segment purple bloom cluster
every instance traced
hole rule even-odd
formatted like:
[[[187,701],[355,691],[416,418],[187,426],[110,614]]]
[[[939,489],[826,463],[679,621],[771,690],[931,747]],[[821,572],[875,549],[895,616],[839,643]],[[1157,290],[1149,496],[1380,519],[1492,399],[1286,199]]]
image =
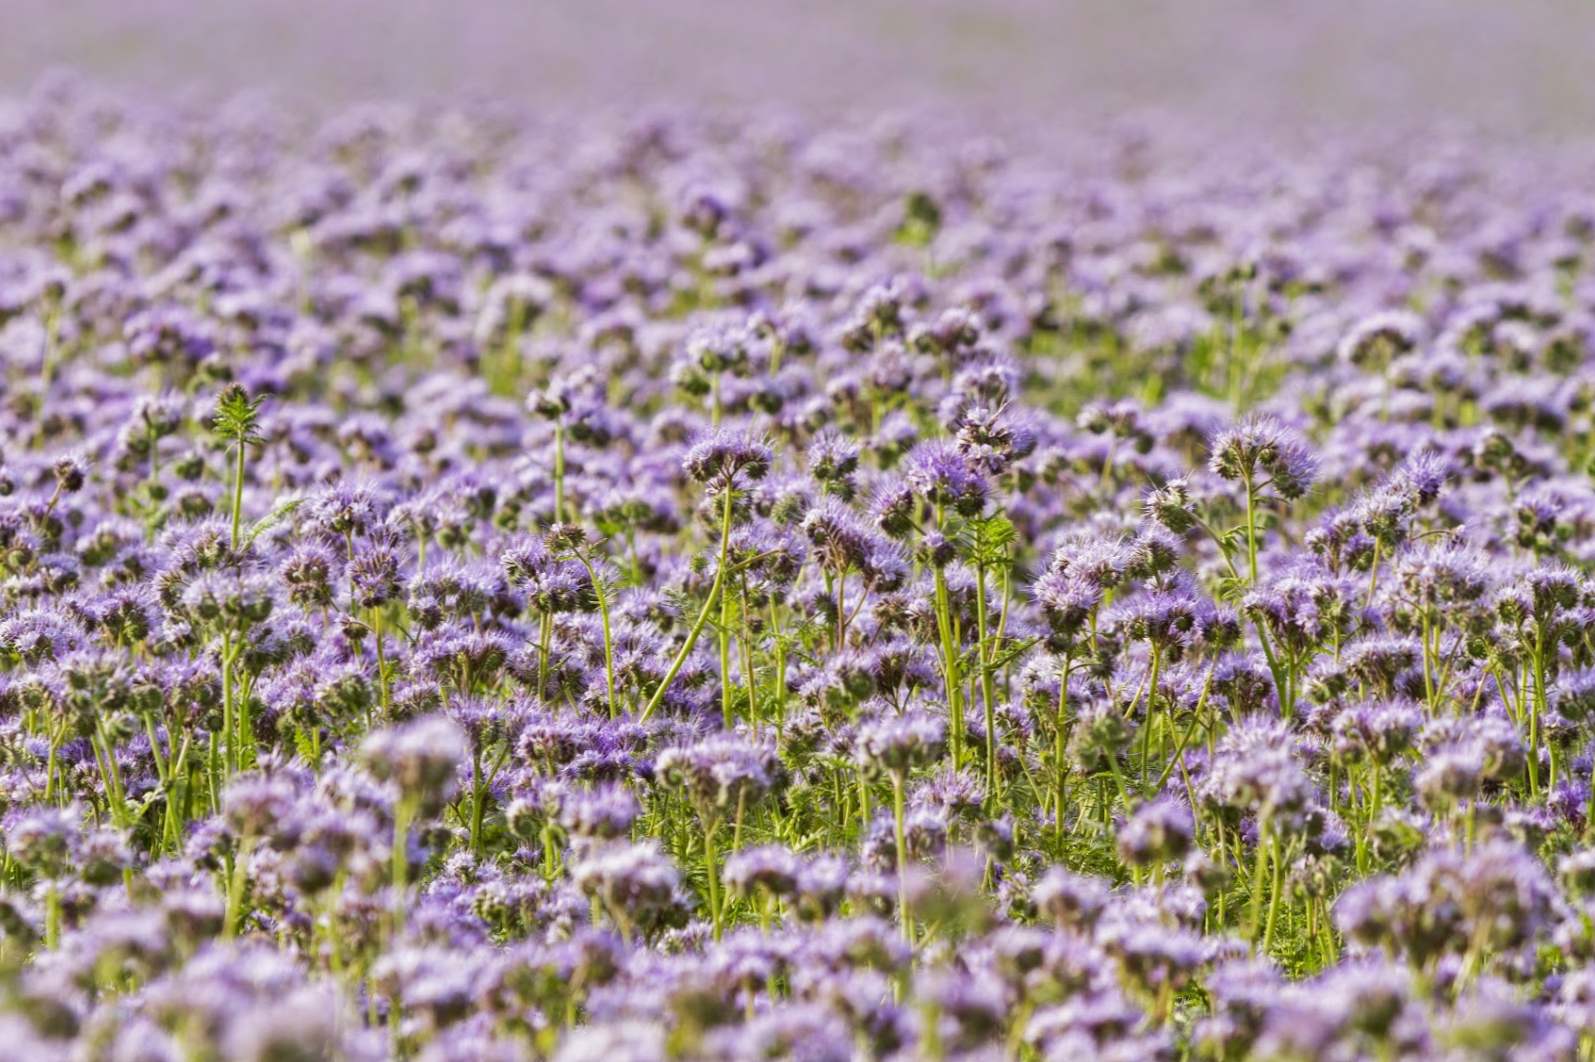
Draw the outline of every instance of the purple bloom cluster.
[[[662,112],[560,123],[496,110],[353,109],[329,120],[135,106],[53,80],[0,118],[0,1055],[40,1059],[1212,1059],[1589,1057],[1595,1043],[1595,263],[1588,158],[1547,148],[1531,158],[1449,141],[1182,156],[1147,133],[1083,135],[1065,167],[1040,146],[1004,149],[931,116],[824,128],[782,118]]]

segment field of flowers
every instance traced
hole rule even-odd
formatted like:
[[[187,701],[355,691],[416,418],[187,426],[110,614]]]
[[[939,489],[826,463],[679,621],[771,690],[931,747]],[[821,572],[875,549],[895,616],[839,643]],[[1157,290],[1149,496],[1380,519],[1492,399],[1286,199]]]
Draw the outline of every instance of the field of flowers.
[[[1185,145],[1155,126],[1002,143],[936,114],[837,124],[687,110],[535,118],[504,109],[353,108],[328,117],[142,105],[50,80],[0,119],[0,1058],[148,1062],[1100,1059],[1576,1059],[1595,1055],[1595,420],[1595,158],[1460,138]]]

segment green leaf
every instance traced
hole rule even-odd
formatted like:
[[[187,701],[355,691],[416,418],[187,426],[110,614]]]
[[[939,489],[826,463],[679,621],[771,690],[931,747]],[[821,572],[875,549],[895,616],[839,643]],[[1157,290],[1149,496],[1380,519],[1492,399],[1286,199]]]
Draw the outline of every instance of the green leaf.
[[[899,242],[912,246],[925,246],[933,240],[942,225],[942,210],[931,194],[917,189],[909,194],[904,203],[902,222],[894,235]]]
[[[1220,600],[1233,603],[1241,600],[1249,588],[1244,580],[1226,575],[1219,576],[1215,582],[1215,596]]]
[[[231,441],[256,445],[264,440],[257,431],[259,410],[264,400],[263,396],[251,399],[241,385],[233,384],[226,387],[218,398],[216,410],[212,422],[214,432]]]
[[[267,515],[252,523],[242,539],[242,546],[249,546],[262,534],[278,524],[303,504],[305,498],[291,498],[279,502]]]
[[[970,521],[967,527],[970,541],[969,547],[971,559],[988,567],[1001,565],[1007,561],[1010,548],[1017,539],[1017,530],[1005,514],[997,513]]]

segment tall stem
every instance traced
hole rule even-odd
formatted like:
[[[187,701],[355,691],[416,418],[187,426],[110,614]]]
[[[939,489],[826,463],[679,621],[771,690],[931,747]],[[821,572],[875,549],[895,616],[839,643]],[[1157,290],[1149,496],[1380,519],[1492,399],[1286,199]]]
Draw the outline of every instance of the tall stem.
[[[847,569],[843,566],[838,572],[837,578],[835,606],[836,610],[835,645],[838,652],[844,647],[846,620],[845,589]]]
[[[221,659],[223,706],[223,728],[225,739],[225,768],[228,777],[237,772],[239,764],[237,727],[232,666],[233,661],[232,634],[229,629],[223,632]]]
[[[1283,891],[1284,871],[1284,861],[1280,850],[1281,842],[1277,834],[1271,839],[1272,857],[1272,878],[1270,888],[1270,896],[1262,946],[1263,953],[1267,954],[1271,949],[1274,936],[1280,899]]]
[[[149,449],[149,465],[146,482],[149,487],[153,488],[159,481],[159,454],[158,449],[159,435],[154,424],[150,423],[147,430],[147,437]],[[150,496],[153,500],[153,492]]]
[[[1152,732],[1157,720],[1157,700],[1161,661],[1161,646],[1154,640],[1150,646],[1150,668],[1149,672],[1145,727],[1142,737],[1142,757],[1140,767],[1140,781],[1143,787],[1146,783],[1151,751]]]
[[[904,937],[911,946],[914,940],[914,926],[907,883],[908,859],[905,824],[905,780],[902,771],[893,771],[891,775],[893,788],[893,810],[898,882],[899,916]]]
[[[547,693],[547,681],[549,669],[549,660],[552,625],[551,613],[544,611],[541,616],[539,638],[538,698],[546,701]]]
[[[962,766],[964,733],[962,694],[951,622],[949,596],[944,570],[936,566],[934,574],[935,598],[938,628],[942,649],[946,694],[950,711],[952,759],[955,767]]]
[[[732,702],[733,681],[731,673],[730,631],[732,595],[724,591],[719,592],[720,614],[717,635],[721,684],[721,703],[723,728],[728,731],[732,729],[734,717]]]
[[[223,935],[228,938],[236,937],[242,912],[243,894],[246,885],[248,856],[251,849],[251,839],[246,835],[240,839],[237,849],[233,854],[228,877],[225,916]]]
[[[481,761],[481,749],[473,750],[472,763],[472,814],[470,826],[470,843],[472,854],[480,858],[482,851],[482,837],[487,791],[487,786],[483,775]]]
[[[776,721],[778,732],[784,728],[786,692],[786,645],[778,622],[775,596],[771,594],[769,608],[771,616],[771,634],[773,639],[775,656],[775,675]]]
[[[408,885],[408,835],[415,811],[412,799],[401,794],[394,807],[394,831],[391,858],[391,876],[394,927],[396,931],[402,919]]]
[[[379,605],[371,610],[371,626],[373,633],[379,688],[379,704],[384,722],[389,721],[390,711],[390,695],[384,648],[384,635],[382,617],[382,609]]]
[[[719,824],[718,819],[711,819],[705,822],[704,837],[706,871],[710,911],[714,938],[717,942],[721,937],[723,929],[723,914],[720,890],[718,855],[716,836]]]
[[[236,551],[240,541],[245,459],[245,443],[241,439],[237,445],[236,461],[234,471],[231,523],[231,549]]]
[[[1260,822],[1256,846],[1255,863],[1249,883],[1250,893],[1250,908],[1248,918],[1248,935],[1255,945],[1258,941],[1258,935],[1262,925],[1263,895],[1264,888],[1263,879],[1267,870],[1269,851],[1268,840]]]
[[[639,721],[646,721],[656,709],[690,654],[722,591],[728,562],[731,525],[733,488],[728,482],[725,486],[719,556],[715,577],[708,596],[684,643],[639,717]]]
[[[1546,647],[1543,624],[1536,624],[1535,643],[1532,664],[1532,695],[1530,699],[1530,726],[1528,756],[1537,784],[1537,772],[1541,734],[1541,720],[1548,708],[1546,694]],[[1556,767],[1553,749],[1550,777],[1547,784],[1555,787]]]
[[[757,710],[758,702],[753,656],[752,640],[750,636],[750,622],[752,614],[748,595],[746,574],[743,574],[739,581],[740,610],[739,637],[747,698],[747,715],[756,730],[760,724],[760,717]]]
[[[1248,556],[1249,585],[1253,586],[1257,584],[1259,575],[1258,562],[1258,547],[1256,529],[1256,516],[1255,491],[1249,475],[1244,481],[1246,500],[1246,521]]]
[[[1068,687],[1069,674],[1072,662],[1070,653],[1065,652],[1060,673],[1060,683],[1055,730],[1055,766],[1056,776],[1055,825],[1060,841],[1064,835],[1065,791],[1067,770],[1065,761],[1067,729]]]
[[[994,692],[991,671],[987,661],[987,640],[988,614],[985,590],[985,566],[977,563],[977,579],[975,591],[977,628],[976,665],[978,670],[983,703],[987,768],[987,800],[994,802],[998,799],[1000,776],[997,766],[996,749]]]
[[[1427,605],[1423,605],[1422,613],[1421,630],[1423,659],[1423,675],[1425,687],[1426,706],[1432,715],[1437,709],[1433,657],[1430,646],[1433,640],[1431,616]]]
[[[594,564],[584,556],[580,556],[581,561],[586,569],[593,587],[600,614],[602,627],[608,707],[610,718],[615,718],[617,711],[615,684],[612,629],[606,591]]]
[[[60,892],[55,883],[51,882],[45,891],[45,948],[52,951],[59,947],[62,922],[62,906]]]
[[[564,521],[564,479],[565,467],[563,419],[554,422],[554,468],[553,472],[555,496],[554,519],[556,523]]]

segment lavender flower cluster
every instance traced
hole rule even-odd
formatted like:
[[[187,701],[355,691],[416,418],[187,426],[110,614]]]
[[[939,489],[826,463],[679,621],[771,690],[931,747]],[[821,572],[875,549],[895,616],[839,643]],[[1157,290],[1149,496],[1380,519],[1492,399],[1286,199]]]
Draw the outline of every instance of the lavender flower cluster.
[[[130,104],[54,79],[0,115],[0,1053],[33,1060],[557,1059],[1571,1059],[1595,1053],[1595,273],[1588,159],[1448,141],[1178,153],[1145,129],[1005,148],[932,116],[824,127],[784,118],[671,112],[538,120],[497,110],[358,109],[321,122],[247,108],[205,113]]]

